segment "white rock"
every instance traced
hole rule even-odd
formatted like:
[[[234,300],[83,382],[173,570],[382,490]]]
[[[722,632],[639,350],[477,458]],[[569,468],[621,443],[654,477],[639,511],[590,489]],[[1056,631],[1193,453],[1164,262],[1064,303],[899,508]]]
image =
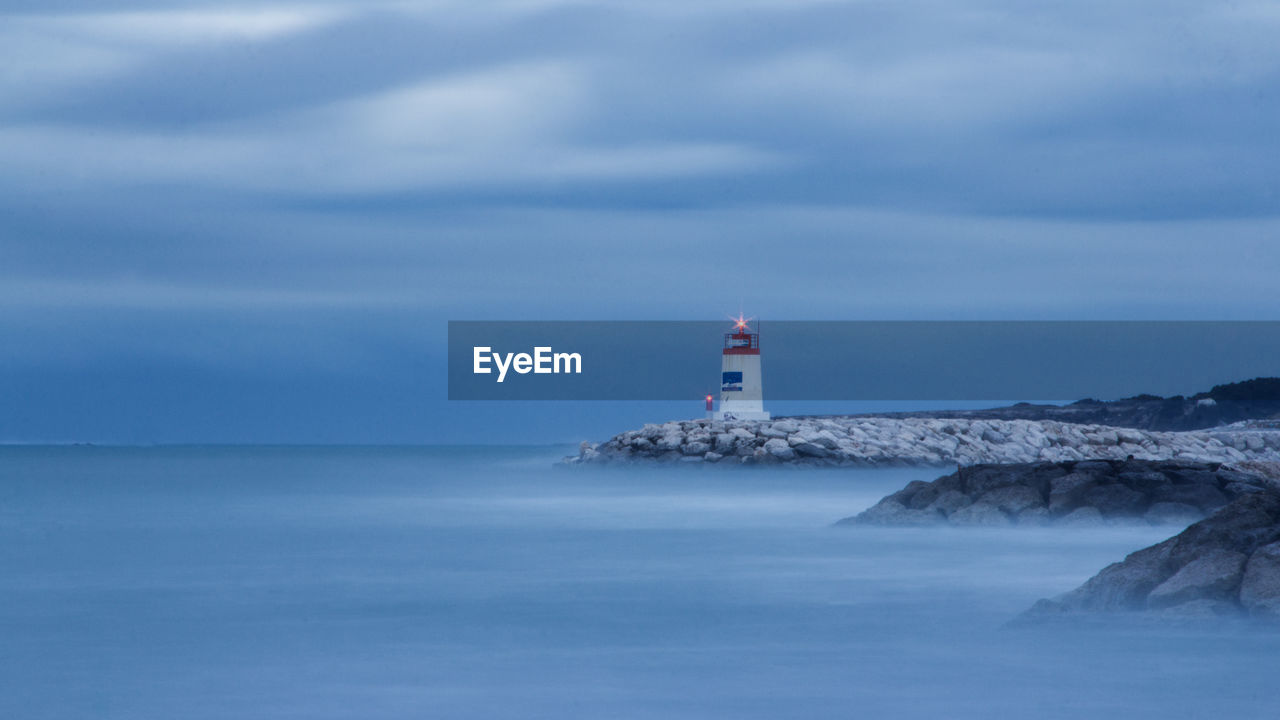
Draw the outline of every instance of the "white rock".
[[[785,420],[772,423],[770,427],[775,431],[783,434],[783,436],[794,434],[800,430],[799,425],[793,421]]]
[[[795,458],[795,453],[788,441],[778,438],[774,438],[769,440],[764,444],[763,449],[772,456],[780,460],[791,460]]]

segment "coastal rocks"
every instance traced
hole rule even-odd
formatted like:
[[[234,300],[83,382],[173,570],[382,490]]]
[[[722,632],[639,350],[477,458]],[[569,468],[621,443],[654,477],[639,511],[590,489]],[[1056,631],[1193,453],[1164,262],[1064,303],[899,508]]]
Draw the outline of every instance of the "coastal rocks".
[[[1260,491],[1242,494],[1217,512],[1166,541],[1139,551],[1108,567],[1076,589],[1051,600],[1041,600],[1023,615],[1021,621],[1038,621],[1083,613],[1147,611],[1172,616],[1212,616],[1244,614],[1259,618],[1280,619],[1280,493],[1265,486]]]
[[[1240,590],[1239,598],[1242,606],[1255,615],[1280,618],[1280,543],[1272,543],[1256,550],[1246,564]]]
[[[1096,461],[970,466],[931,482],[914,481],[858,516],[841,520],[840,524],[917,525],[926,522],[987,526],[1057,524],[1083,526],[1138,520],[1155,524],[1178,523],[1184,526],[1241,497],[1271,491],[1273,482],[1263,477],[1235,471],[1218,463],[1134,460]]]
[[[788,464],[837,467],[933,466],[1107,460],[1141,459],[1152,460],[1184,459],[1219,463],[1280,465],[1280,429],[1220,429],[1204,432],[1154,432],[1097,425],[1080,425],[1047,420],[998,420],[833,416],[790,418],[773,421],[732,421],[692,420],[652,425],[619,434],[602,444],[585,446],[579,455],[565,459],[566,464],[660,462],[717,455],[719,464]],[[1203,490],[1177,490],[1156,501],[1203,506],[1207,498],[1182,496],[1177,493]],[[1074,502],[1090,488],[1063,487],[1064,499]]]
[[[774,437],[767,440],[762,447],[771,457],[781,461],[789,461],[795,458],[796,453],[787,441],[779,437]]]

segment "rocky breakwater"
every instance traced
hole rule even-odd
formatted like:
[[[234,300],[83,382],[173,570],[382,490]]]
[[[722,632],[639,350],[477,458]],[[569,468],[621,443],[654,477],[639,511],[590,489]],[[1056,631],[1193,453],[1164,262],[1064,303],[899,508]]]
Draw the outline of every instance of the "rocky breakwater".
[[[622,433],[601,444],[583,443],[579,455],[564,459],[568,463],[680,462],[686,463],[793,464],[826,466],[972,465],[982,463],[1023,463],[1135,458],[1157,460],[1178,458],[1217,462],[1280,462],[1280,430],[1161,432],[1043,420],[993,420],[833,416],[786,418],[770,421],[725,422],[706,420],[672,421]]]
[[[1179,460],[1155,461],[1133,459],[1121,461],[1092,461],[970,466],[931,482],[914,481],[861,514],[842,520],[837,524],[910,525],[940,524],[997,526],[1010,525],[1091,525],[1139,520],[1155,524],[1176,524],[1182,528],[1239,498],[1273,488],[1270,480],[1260,475],[1235,470],[1221,464]]]
[[[1128,555],[1123,561],[1108,566],[1080,587],[1054,599],[1041,600],[1019,618],[1023,623],[1088,614],[1142,611],[1162,616],[1187,617],[1248,616],[1280,621],[1280,493],[1272,490],[1245,494],[1168,540]]]

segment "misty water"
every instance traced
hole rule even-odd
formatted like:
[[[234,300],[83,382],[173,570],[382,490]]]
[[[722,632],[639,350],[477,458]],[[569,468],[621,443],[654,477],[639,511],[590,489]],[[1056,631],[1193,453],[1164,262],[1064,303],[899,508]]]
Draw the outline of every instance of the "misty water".
[[[1252,625],[1180,626],[1111,622],[1074,627],[1006,628],[1005,623],[1039,598],[1067,591],[1122,555],[1173,534],[1170,528],[1042,529],[894,529],[830,527],[913,479],[933,479],[937,470],[555,469],[562,448],[8,448],[0,456],[0,718],[747,718],[856,717],[950,718],[1262,718],[1276,715],[1280,635]]]

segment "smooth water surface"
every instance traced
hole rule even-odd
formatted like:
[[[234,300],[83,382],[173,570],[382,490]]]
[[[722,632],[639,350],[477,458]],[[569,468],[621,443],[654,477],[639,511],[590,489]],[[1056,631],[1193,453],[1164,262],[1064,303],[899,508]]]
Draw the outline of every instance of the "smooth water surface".
[[[1119,623],[1080,628],[1007,629],[1003,624],[1037,599],[1068,590],[1124,554],[1169,536],[1170,528],[1020,530],[831,528],[912,479],[933,479],[937,470],[553,469],[560,448],[38,448],[0,447],[0,718],[777,718],[846,717],[967,718],[1272,718],[1279,704],[1280,635],[1254,627],[1181,628]]]

